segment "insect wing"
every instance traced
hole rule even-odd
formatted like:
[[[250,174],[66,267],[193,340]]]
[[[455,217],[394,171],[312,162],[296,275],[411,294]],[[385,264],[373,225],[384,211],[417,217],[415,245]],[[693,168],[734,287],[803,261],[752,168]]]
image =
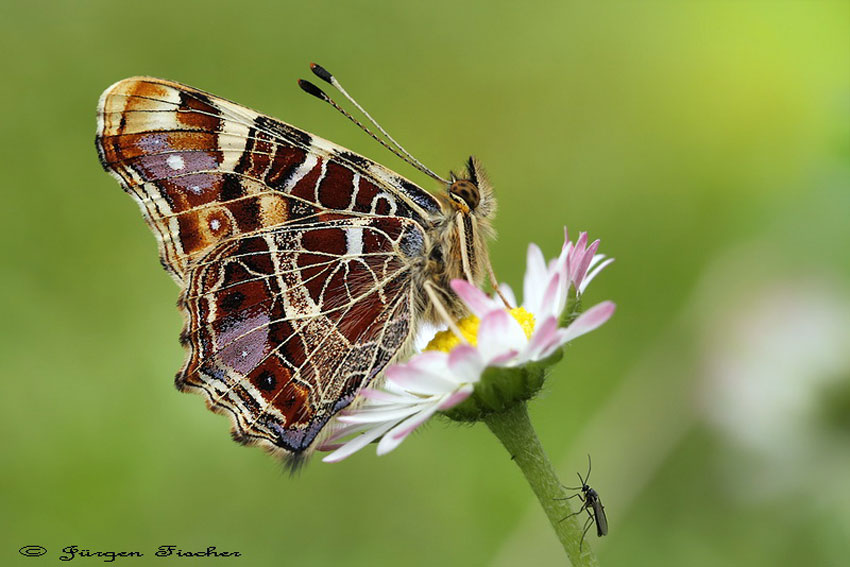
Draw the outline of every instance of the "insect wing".
[[[199,90],[166,80],[140,77],[122,80],[106,90],[99,101],[96,145],[103,166],[137,202],[159,243],[161,263],[184,289],[180,304],[188,321],[181,339],[190,352],[177,380],[178,387],[203,391],[212,410],[231,415],[235,439],[290,454],[308,451],[331,416],[349,404],[358,391],[402,349],[415,330],[411,267],[424,256],[426,228],[441,209],[436,199],[406,179],[368,159],[287,124]]]
[[[114,176],[141,207],[147,221],[159,241],[161,262],[178,282],[182,283],[189,264],[226,238],[302,219],[314,219],[320,212],[330,210],[382,216],[400,216],[423,222],[440,211],[436,199],[409,181],[373,161],[285,123],[194,88],[161,79],[138,77],[119,81],[104,92],[99,102],[96,144],[103,167]],[[284,195],[294,196],[296,201],[285,201]]]
[[[421,253],[422,231],[416,223],[399,217],[369,218],[352,217],[309,226],[287,226],[224,241],[193,267],[183,304],[187,314],[187,328],[182,337],[190,353],[176,383],[181,389],[192,388],[204,392],[212,409],[232,416],[234,437],[240,442],[298,453],[308,449],[331,416],[350,403],[359,389],[371,380],[409,340],[414,325],[410,259]]]
[[[607,535],[608,531],[608,522],[604,507],[598,495],[594,492],[593,498],[590,504],[593,510],[593,514],[597,529],[597,536],[600,537]]]

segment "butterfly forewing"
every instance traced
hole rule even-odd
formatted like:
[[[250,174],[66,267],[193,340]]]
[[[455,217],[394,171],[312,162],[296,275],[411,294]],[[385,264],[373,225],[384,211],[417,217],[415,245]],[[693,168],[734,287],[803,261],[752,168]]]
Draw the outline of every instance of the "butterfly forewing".
[[[324,210],[342,210],[366,214],[403,216],[422,222],[439,212],[439,204],[431,195],[373,161],[284,123],[190,87],[158,79],[138,78],[123,80],[106,90],[100,100],[97,145],[103,164],[139,202],[160,242],[162,263],[180,280],[189,262],[226,237],[303,219],[313,220]],[[296,199],[285,201],[281,195],[291,195]]]
[[[117,82],[102,95],[99,108],[97,146],[103,165],[139,203],[160,244],[161,262],[184,288],[181,304],[188,321],[182,337],[189,353],[177,385],[203,390],[212,409],[232,415],[235,438],[298,454],[308,449],[329,417],[350,403],[358,390],[371,379],[409,342],[417,318],[411,279],[423,260],[429,225],[439,213],[439,202],[415,185],[370,160],[289,125],[190,87],[148,77]]]

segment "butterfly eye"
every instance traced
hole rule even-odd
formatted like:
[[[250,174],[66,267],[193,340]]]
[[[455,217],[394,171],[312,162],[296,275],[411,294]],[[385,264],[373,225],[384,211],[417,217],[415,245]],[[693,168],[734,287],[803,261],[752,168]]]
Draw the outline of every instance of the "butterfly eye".
[[[454,201],[464,205],[469,209],[474,210],[479,205],[480,199],[478,188],[474,183],[468,180],[458,180],[451,184],[448,191],[450,197]]]

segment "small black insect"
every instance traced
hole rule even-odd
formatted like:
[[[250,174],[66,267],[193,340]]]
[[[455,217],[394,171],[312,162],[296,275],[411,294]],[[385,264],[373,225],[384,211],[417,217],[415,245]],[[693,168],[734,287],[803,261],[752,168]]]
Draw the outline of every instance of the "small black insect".
[[[583,504],[579,511],[562,518],[561,521],[586,511],[588,514],[588,518],[585,524],[580,544],[580,552],[583,545],[584,537],[590,526],[591,522],[595,522],[597,529],[597,536],[601,537],[608,534],[608,524],[604,507],[597,492],[587,484],[591,471],[591,462],[590,455],[588,455],[588,471],[586,476],[582,479],[580,473],[577,473],[581,483],[580,487],[564,487],[570,490],[578,490],[581,491],[569,497],[563,498],[561,500],[573,498],[577,496],[582,500]]]

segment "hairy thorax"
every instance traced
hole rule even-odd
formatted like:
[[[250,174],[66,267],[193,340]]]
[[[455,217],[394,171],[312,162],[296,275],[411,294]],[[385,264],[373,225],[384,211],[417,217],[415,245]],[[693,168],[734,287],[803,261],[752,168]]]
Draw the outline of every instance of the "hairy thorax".
[[[453,279],[462,279],[480,287],[487,275],[489,262],[487,242],[494,237],[491,220],[495,213],[495,203],[490,186],[486,181],[477,161],[469,160],[469,179],[454,180],[443,195],[439,195],[442,212],[433,222],[428,234],[429,238],[425,264],[421,269],[417,284],[423,287],[430,286],[434,293],[419,294],[424,303],[420,307],[423,320],[438,324],[444,322],[435,300],[440,302],[451,317],[457,319],[469,312],[451,288],[450,283]]]

